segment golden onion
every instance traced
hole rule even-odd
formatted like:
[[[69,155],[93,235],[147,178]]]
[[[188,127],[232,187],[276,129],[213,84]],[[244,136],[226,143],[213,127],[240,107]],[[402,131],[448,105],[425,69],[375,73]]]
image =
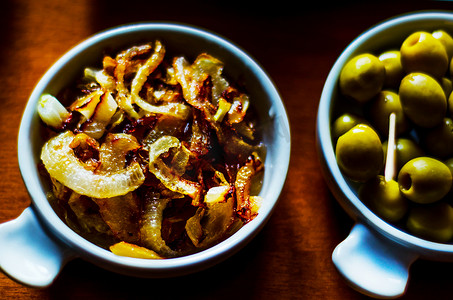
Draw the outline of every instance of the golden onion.
[[[172,191],[187,195],[197,201],[201,190],[201,185],[197,182],[190,181],[183,178],[165,164],[159,157],[161,155],[167,152],[172,148],[180,147],[180,142],[175,136],[163,136],[149,146],[149,169],[162,183],[166,187]]]
[[[42,149],[41,158],[50,176],[54,178],[61,183],[79,194],[95,198],[108,198],[123,195],[138,188],[144,182],[145,177],[139,164],[135,162],[123,169],[116,172],[99,172],[95,170],[86,169],[83,162],[76,157],[73,150],[70,146],[76,135],[70,131],[66,131],[52,138],[46,142]]]
[[[98,139],[102,137],[106,129],[117,110],[118,106],[111,93],[105,93],[100,97],[100,101],[97,105],[91,119],[86,122],[83,127],[83,131],[93,138]]]
[[[154,251],[146,248],[133,244],[122,241],[121,241],[109,247],[109,250],[116,255],[136,258],[149,259],[163,259]]]
[[[43,94],[40,98],[38,104],[37,110],[39,115],[43,122],[49,126],[56,128],[61,128],[63,125],[66,119],[70,117],[70,114],[64,106],[53,96],[49,94]]]
[[[171,249],[166,243],[162,236],[161,232],[163,216],[163,213],[170,199],[162,198],[157,197],[160,196],[156,194],[155,197],[151,197],[150,199],[146,199],[144,207],[143,215],[141,223],[140,233],[142,238],[142,241],[146,247],[155,251],[161,255],[168,257],[178,256],[179,252]]]

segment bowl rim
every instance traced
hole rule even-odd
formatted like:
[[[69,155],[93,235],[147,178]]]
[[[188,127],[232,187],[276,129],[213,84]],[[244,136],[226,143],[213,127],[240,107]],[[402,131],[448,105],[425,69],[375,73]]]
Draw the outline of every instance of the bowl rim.
[[[343,176],[336,162],[330,130],[331,112],[330,100],[333,96],[333,91],[337,81],[339,72],[348,59],[354,55],[357,49],[364,45],[369,38],[389,31],[396,27],[419,24],[430,21],[441,22],[447,22],[453,25],[453,13],[449,11],[437,10],[426,10],[406,13],[385,20],[371,27],[363,32],[352,41],[341,53],[335,62],[326,79],[322,92],[318,109],[316,131],[317,149],[327,183],[335,197],[340,203],[346,211],[355,221],[364,223],[364,224],[397,243],[417,250],[423,255],[427,255],[432,257],[436,255],[444,255],[443,258],[450,258],[449,254],[453,254],[453,244],[437,243],[420,238],[403,231],[383,220],[365,206],[351,189],[349,185]]]
[[[39,176],[34,172],[30,172],[30,165],[33,165],[33,152],[31,147],[20,147],[20,145],[28,145],[32,137],[30,133],[31,122],[36,111],[37,100],[55,74],[75,55],[95,45],[111,38],[144,31],[161,30],[182,33],[199,38],[205,39],[226,49],[252,69],[257,79],[264,87],[271,100],[274,113],[283,117],[281,121],[289,137],[290,133],[287,113],[283,102],[276,86],[264,69],[251,55],[231,41],[220,35],[203,28],[183,23],[169,22],[140,22],[126,24],[106,29],[91,36],[79,43],[64,54],[46,71],[33,90],[27,102],[20,125],[18,137],[18,159],[20,172],[32,202],[31,205],[38,214],[40,219],[50,231],[49,233],[67,245],[69,249],[84,258],[93,262],[102,264],[107,268],[115,270],[130,270],[137,274],[141,271],[147,272],[188,271],[201,264],[213,264],[233,254],[252,239],[262,228],[270,217],[277,204],[286,179],[289,166],[290,152],[290,138],[286,141],[287,145],[279,155],[282,159],[279,168],[283,176],[274,179],[272,193],[267,197],[272,204],[267,206],[259,213],[257,217],[230,237],[207,249],[194,254],[175,258],[159,260],[147,260],[118,256],[88,241],[70,229],[56,214],[45,197],[42,187],[39,182]]]

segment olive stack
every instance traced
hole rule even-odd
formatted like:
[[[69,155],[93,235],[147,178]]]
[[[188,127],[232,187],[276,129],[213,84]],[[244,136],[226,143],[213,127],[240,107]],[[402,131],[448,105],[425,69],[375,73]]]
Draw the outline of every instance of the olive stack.
[[[380,53],[362,53],[351,58],[344,66],[339,77],[339,90],[342,98],[353,103],[355,109],[341,111],[332,124],[332,134],[338,166],[346,177],[360,185],[358,191],[359,198],[374,212],[383,219],[402,228],[412,234],[431,241],[446,243],[453,241],[453,100],[452,88],[453,68],[453,39],[450,33],[442,29],[431,31],[416,31],[406,37],[398,47],[386,50]],[[389,143],[389,119],[391,114],[395,116],[394,130],[395,140]],[[390,149],[395,154],[393,164],[386,162],[388,144],[395,146]],[[384,176],[385,169],[393,166],[393,177]]]

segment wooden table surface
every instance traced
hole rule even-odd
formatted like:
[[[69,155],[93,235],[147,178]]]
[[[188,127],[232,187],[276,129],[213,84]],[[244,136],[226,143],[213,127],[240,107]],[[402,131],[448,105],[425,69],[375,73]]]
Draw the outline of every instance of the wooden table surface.
[[[36,83],[53,62],[77,43],[100,30],[126,23],[144,21],[174,21],[200,26],[223,35],[243,48],[260,62],[277,85],[288,111],[292,134],[291,166],[279,204],[268,224],[252,242],[231,258],[210,269],[188,276],[166,279],[137,279],[111,273],[79,259],[69,262],[53,285],[46,289],[36,289],[22,286],[0,272],[0,299],[273,299],[364,299],[368,298],[352,290],[337,272],[331,260],[331,252],[347,235],[353,223],[331,195],[320,172],[315,146],[315,122],[318,103],[324,82],[333,63],[352,39],[376,23],[399,14],[426,9],[453,9],[453,2],[443,1],[352,1],[318,2],[311,9],[305,5],[298,7],[288,0],[272,1],[268,4],[263,1],[180,1],[42,0],[38,1],[18,0],[3,0],[0,5],[0,179],[0,223],[16,218],[31,202],[20,176],[17,160],[17,135],[21,116],[27,100]],[[450,299],[453,293],[453,264],[428,261],[417,261],[411,266],[408,290],[403,299]]]

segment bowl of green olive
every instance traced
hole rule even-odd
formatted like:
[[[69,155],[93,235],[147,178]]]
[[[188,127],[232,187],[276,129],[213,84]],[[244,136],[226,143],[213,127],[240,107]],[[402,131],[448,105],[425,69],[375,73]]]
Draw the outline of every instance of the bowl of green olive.
[[[407,288],[410,264],[419,259],[453,262],[453,102],[452,89],[453,67],[453,13],[441,11],[421,11],[402,15],[383,21],[364,32],[350,43],[335,62],[325,82],[318,109],[316,135],[318,152],[324,177],[331,192],[343,208],[355,222],[349,235],[333,250],[332,259],[337,269],[354,288],[370,296],[382,298],[393,298],[401,296]]]

